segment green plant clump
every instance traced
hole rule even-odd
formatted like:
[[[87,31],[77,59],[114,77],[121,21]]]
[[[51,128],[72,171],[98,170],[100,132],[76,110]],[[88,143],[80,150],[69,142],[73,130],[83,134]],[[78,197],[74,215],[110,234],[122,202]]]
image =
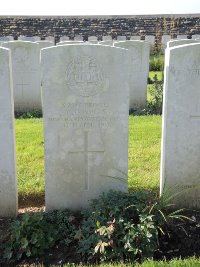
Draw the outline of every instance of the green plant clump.
[[[157,54],[158,55],[151,56],[149,64],[149,70],[152,71],[163,71],[164,67],[164,59],[163,55]]]
[[[26,213],[22,216],[21,220],[16,220],[11,224],[10,233],[10,239],[6,242],[5,247],[4,254],[4,258],[8,260],[19,260],[23,257],[27,257],[38,256],[44,254],[45,250],[49,249],[53,247],[57,244],[62,244],[66,246],[66,247],[70,245],[74,239],[72,235],[74,234],[75,228],[74,222],[75,218],[70,211],[66,210],[67,211],[55,211],[47,213]]]
[[[7,241],[4,245],[4,259],[8,262],[18,261],[25,258],[33,257],[37,257],[44,254],[49,249],[62,248],[67,253],[73,250],[73,257],[87,263],[112,262],[140,262],[148,258],[152,258],[155,252],[159,247],[159,238],[161,234],[165,235],[168,230],[168,225],[172,224],[174,219],[179,220],[190,219],[181,214],[183,209],[172,211],[171,209],[172,205],[170,204],[172,200],[170,193],[164,195],[156,201],[152,193],[142,192],[137,192],[127,193],[115,191],[109,191],[108,193],[104,193],[97,199],[91,201],[88,209],[81,212],[73,212],[68,210],[40,213],[26,213],[11,224],[10,233]],[[0,261],[2,262],[1,254]]]
[[[163,96],[163,77],[161,81],[158,80],[157,76],[156,74],[153,78],[153,83],[152,87],[149,88],[150,96],[151,94],[151,99],[148,101],[147,106],[147,114],[157,114],[161,115],[162,114]]]
[[[153,253],[157,246],[157,229],[153,219],[154,216],[149,214],[146,207],[148,206],[147,199],[148,201],[147,193],[126,193],[111,191],[109,193],[103,194],[96,200],[92,201],[90,209],[85,211],[81,231],[79,243],[79,251],[85,259],[100,261],[134,261],[144,259],[153,256]]]

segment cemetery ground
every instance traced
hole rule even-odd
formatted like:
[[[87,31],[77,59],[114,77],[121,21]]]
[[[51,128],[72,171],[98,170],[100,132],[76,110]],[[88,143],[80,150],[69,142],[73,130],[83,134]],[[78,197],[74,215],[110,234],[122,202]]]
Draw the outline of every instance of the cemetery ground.
[[[25,226],[29,224],[32,232],[35,227],[42,225],[41,217],[36,224],[37,218],[33,219],[33,214],[40,216],[44,203],[44,161],[42,119],[33,118],[31,119],[16,119],[16,134],[19,198],[19,204],[20,212],[18,219],[22,221]],[[159,175],[160,153],[161,129],[161,116],[131,116],[129,118],[129,172],[128,174],[129,194],[133,194],[133,197],[137,196],[142,203],[145,197],[147,202],[155,205],[159,194]],[[199,216],[197,211],[191,211],[184,213],[180,213],[194,219],[192,221],[188,220],[184,221],[177,220],[170,220],[170,216],[165,213],[164,218],[170,222],[165,224],[162,217],[160,225],[164,234],[160,232],[158,237],[159,243],[158,247],[151,256],[156,260],[161,260],[165,259],[170,260],[174,258],[185,258],[193,256],[199,256],[200,238]],[[27,266],[34,263],[47,265],[69,262],[77,263],[82,262],[84,257],[81,257],[74,254],[75,248],[73,243],[66,249],[67,245],[55,246],[49,250],[44,250],[44,255],[35,257],[26,258],[22,257],[21,261],[17,261],[19,266]],[[147,261],[141,265],[145,267],[152,266],[198,266],[200,260],[193,258],[183,261],[175,260],[168,262]],[[11,220],[0,220],[0,242],[3,243],[8,236],[8,230]],[[22,220],[24,211],[31,211],[31,215]],[[59,223],[60,218],[56,216],[56,228]],[[115,196],[113,210],[117,207]],[[79,219],[77,216],[75,225],[79,224]],[[25,231],[24,236],[21,240],[27,236],[29,233]],[[76,235],[80,235],[80,231],[76,231]],[[128,265],[119,264],[119,266],[132,266]],[[17,230],[22,233],[22,228]],[[112,265],[101,265],[106,267]],[[96,258],[95,264],[99,261]],[[123,206],[123,202],[118,203]],[[6,266],[4,261],[2,266]],[[74,215],[71,216],[72,222]],[[139,263],[142,260],[138,258]],[[119,263],[119,258],[116,256]],[[120,232],[118,237],[120,238]]]

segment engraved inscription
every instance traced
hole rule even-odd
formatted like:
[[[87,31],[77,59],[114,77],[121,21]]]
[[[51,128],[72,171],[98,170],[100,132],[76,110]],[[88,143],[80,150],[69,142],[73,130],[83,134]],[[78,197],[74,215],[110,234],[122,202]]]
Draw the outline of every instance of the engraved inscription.
[[[63,127],[77,128],[90,129],[94,128],[98,129],[102,129],[111,128],[118,121],[123,121],[125,118],[126,114],[121,113],[119,114],[116,112],[118,111],[112,112],[111,109],[108,104],[100,103],[93,103],[89,102],[87,103],[60,103],[59,106],[61,106],[63,110],[62,114],[60,117],[54,116],[56,117],[50,117],[49,116],[48,121],[53,122],[61,122],[63,123]]]
[[[103,153],[104,151],[103,149],[96,151],[98,150],[92,151],[94,150],[89,150],[88,143],[88,131],[84,131],[84,148],[83,150],[75,151],[71,151],[68,153],[83,153],[84,157],[84,176],[85,190],[89,190],[89,166],[88,153]]]
[[[83,56],[75,58],[68,64],[66,72],[66,82],[69,87],[73,92],[77,93],[81,96],[86,97],[93,96],[97,94],[102,92],[105,85],[105,79],[102,68],[101,67],[95,58],[88,56]]]

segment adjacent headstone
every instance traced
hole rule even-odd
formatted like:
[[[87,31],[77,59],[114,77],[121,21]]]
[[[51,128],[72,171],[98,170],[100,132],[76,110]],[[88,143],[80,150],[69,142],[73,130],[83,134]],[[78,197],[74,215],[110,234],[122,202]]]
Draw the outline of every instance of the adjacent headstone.
[[[54,45],[55,43],[55,37],[53,36],[48,36],[44,38],[46,39],[44,40],[52,42]]]
[[[131,35],[130,40],[140,40],[141,39],[140,36],[132,36]]]
[[[198,34],[194,35],[192,35],[192,39],[200,39],[200,35]]]
[[[54,43],[50,41],[38,41],[35,43],[39,44],[40,49],[48,47],[54,46]]]
[[[200,40],[186,39],[175,39],[177,40],[172,40],[168,42],[167,43],[167,48],[170,48],[176,46],[188,44],[193,43],[199,43],[200,41]]]
[[[17,191],[16,164],[15,151],[14,119],[13,100],[12,81],[11,72],[10,51],[4,48],[0,48],[0,130],[0,192],[0,217],[8,217],[15,216],[17,213],[18,204]]]
[[[28,41],[33,42],[39,41],[42,39],[38,36],[20,36],[19,35],[18,40],[24,41]]]
[[[45,153],[45,179],[46,209],[48,210],[68,208],[76,210],[87,206],[90,199],[97,198],[100,193],[105,192],[111,189],[123,191],[127,192],[128,132],[128,102],[129,88],[128,83],[129,79],[128,75],[129,71],[129,52],[125,49],[96,45],[66,45],[53,48],[41,49],[43,111],[44,127]]]
[[[145,35],[145,41],[150,43],[151,46],[154,46],[155,44],[155,36],[151,35],[147,35],[146,37]]]
[[[89,42],[93,44],[98,44],[98,40],[96,36],[89,36],[88,38],[88,42]]]
[[[130,87],[130,91],[129,106],[131,110],[136,110],[144,108],[146,106],[147,94],[147,83],[149,71],[149,63],[150,45],[148,42],[142,41],[134,41],[129,40],[125,41],[122,41],[114,43],[114,46],[128,49],[130,52],[131,64]]]
[[[69,39],[69,37],[67,36],[64,36],[60,37],[60,42],[64,41],[68,41]]]
[[[110,36],[103,36],[102,39],[102,41],[112,41],[112,37]]]
[[[200,172],[199,168],[200,156],[200,94],[199,86],[200,82],[200,44],[190,44],[188,45],[178,46],[166,50],[165,67],[165,72],[163,118],[162,140],[161,159],[161,194],[165,188],[168,192],[179,193],[181,194],[176,197],[176,203],[181,206],[200,208]]]
[[[169,35],[162,35],[162,42],[161,40],[162,44],[162,48],[165,49],[166,49],[167,45],[167,41],[168,43],[171,39],[171,36]]]
[[[187,35],[177,35],[177,39],[187,39]]]
[[[125,41],[126,40],[126,36],[117,36],[117,41]]]
[[[83,41],[83,37],[81,36],[75,36],[74,39],[74,41]]]
[[[13,78],[14,105],[15,111],[22,111],[24,112],[37,110],[41,110],[41,93],[40,70],[40,49],[39,44],[31,42],[25,41],[10,41],[1,45],[10,49],[11,49],[12,58]]]
[[[12,41],[14,38],[11,36],[1,36],[0,39],[0,41],[7,42],[8,41]]]

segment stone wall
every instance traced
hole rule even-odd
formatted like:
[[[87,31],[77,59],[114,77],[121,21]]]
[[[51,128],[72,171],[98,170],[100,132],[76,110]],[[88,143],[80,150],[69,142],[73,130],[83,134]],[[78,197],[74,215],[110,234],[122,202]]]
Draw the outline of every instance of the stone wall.
[[[16,40],[20,35],[31,36],[39,36],[43,39],[47,36],[55,36],[57,43],[60,37],[64,35],[69,36],[71,40],[77,35],[83,36],[84,40],[87,40],[88,36],[97,36],[100,41],[104,35],[111,35],[114,40],[119,36],[126,36],[128,40],[131,36],[140,35],[142,39],[146,35],[155,35],[158,42],[163,34],[169,34],[174,37],[179,34],[185,34],[189,36],[196,34],[200,34],[200,14],[193,14],[191,15],[156,15],[146,16],[144,15],[138,16],[79,16],[73,17],[69,16],[64,17],[32,16],[9,16],[11,17],[0,16],[0,36],[12,35]]]

